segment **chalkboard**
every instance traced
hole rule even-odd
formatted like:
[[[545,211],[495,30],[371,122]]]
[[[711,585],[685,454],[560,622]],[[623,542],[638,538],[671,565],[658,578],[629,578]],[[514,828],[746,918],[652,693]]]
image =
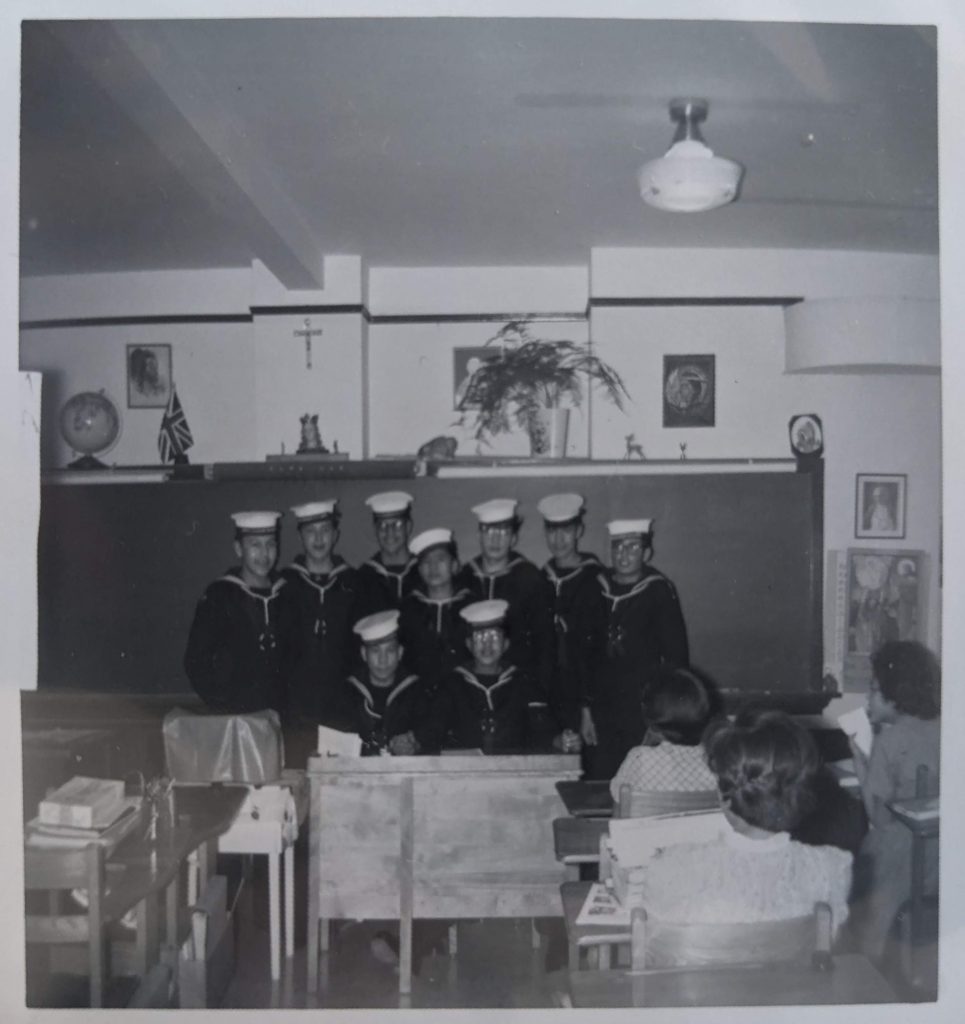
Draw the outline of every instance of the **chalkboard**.
[[[364,498],[378,490],[403,489],[415,496],[415,530],[445,525],[454,529],[463,559],[478,553],[477,527],[470,506],[492,497],[516,497],[524,520],[518,550],[541,565],[547,557],[536,502],[551,491],[575,490],[587,499],[587,526],[583,547],[607,559],[606,521],[617,517],[646,516],[656,520],[653,563],[676,582],[688,628],[693,663],[730,696],[755,696],[783,705],[810,706],[821,696],[822,626],[823,479],[820,462],[808,472],[700,472],[555,478],[260,480],[183,481],[151,484],[43,485],[39,543],[39,687],[111,692],[176,693],[190,689],[180,663],[195,604],[205,586],[233,563],[231,511],[252,508],[288,509],[293,503],[337,496],[343,513],[339,551],[353,565],[375,553],[375,542]],[[282,530],[282,565],[301,550],[290,514]]]

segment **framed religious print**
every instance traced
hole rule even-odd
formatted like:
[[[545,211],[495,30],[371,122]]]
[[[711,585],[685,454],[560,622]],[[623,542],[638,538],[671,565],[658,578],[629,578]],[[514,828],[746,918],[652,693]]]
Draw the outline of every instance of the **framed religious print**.
[[[900,539],[905,538],[906,474],[857,474],[856,479],[855,538]]]
[[[170,344],[127,344],[126,349],[127,408],[166,408],[170,397],[172,375],[172,356]]]
[[[682,427],[713,427],[715,423],[715,355],[665,355],[663,367],[663,426],[667,428]]]
[[[456,411],[463,411],[478,408],[477,404],[465,400],[467,387],[472,376],[485,360],[491,359],[498,354],[498,349],[485,346],[467,346],[453,348],[453,385],[454,389],[453,406]]]

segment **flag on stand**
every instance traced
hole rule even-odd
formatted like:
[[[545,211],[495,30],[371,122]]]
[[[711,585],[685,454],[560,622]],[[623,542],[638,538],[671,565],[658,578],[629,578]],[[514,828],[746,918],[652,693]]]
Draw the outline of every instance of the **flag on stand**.
[[[185,452],[194,444],[193,437],[174,385],[172,384],[170,398],[162,419],[158,439],[158,447],[161,463],[174,462],[187,462]]]

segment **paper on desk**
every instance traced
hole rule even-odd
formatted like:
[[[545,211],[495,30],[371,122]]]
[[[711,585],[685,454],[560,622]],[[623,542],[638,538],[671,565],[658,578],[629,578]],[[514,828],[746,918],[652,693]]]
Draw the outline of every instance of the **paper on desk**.
[[[707,843],[716,840],[721,833],[730,827],[721,811],[710,811],[668,816],[621,819],[611,819],[609,823],[610,844],[612,852],[622,867],[627,868],[642,865],[649,861],[659,849],[682,843]]]
[[[337,756],[360,757],[362,743],[359,734],[344,732],[320,725],[318,729],[318,753],[323,756]]]
[[[865,755],[870,755],[872,740],[872,727],[865,706],[860,706],[837,716],[837,724],[842,731],[854,741],[856,747]]]

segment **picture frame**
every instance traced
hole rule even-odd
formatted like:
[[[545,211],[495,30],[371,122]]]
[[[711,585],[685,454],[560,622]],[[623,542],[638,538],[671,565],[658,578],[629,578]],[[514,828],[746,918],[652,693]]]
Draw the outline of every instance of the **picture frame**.
[[[479,407],[476,403],[467,403],[464,399],[466,388],[471,377],[483,360],[492,358],[498,354],[498,350],[489,345],[457,347],[453,349],[453,410],[461,412]]]
[[[715,377],[715,354],[703,355],[665,355],[663,361],[663,427],[668,428],[693,427],[715,427],[716,382]]]
[[[885,642],[895,640],[925,641],[926,633],[925,611],[926,579],[926,553],[920,550],[849,548],[847,552],[846,577],[844,679],[847,690],[860,690],[871,681],[871,654]]]
[[[170,344],[127,344],[126,352],[127,408],[166,408],[171,395],[172,381],[172,352]]]
[[[855,521],[855,537],[873,539],[904,539],[906,534],[906,504],[907,474],[878,474],[858,473],[856,478]]]

